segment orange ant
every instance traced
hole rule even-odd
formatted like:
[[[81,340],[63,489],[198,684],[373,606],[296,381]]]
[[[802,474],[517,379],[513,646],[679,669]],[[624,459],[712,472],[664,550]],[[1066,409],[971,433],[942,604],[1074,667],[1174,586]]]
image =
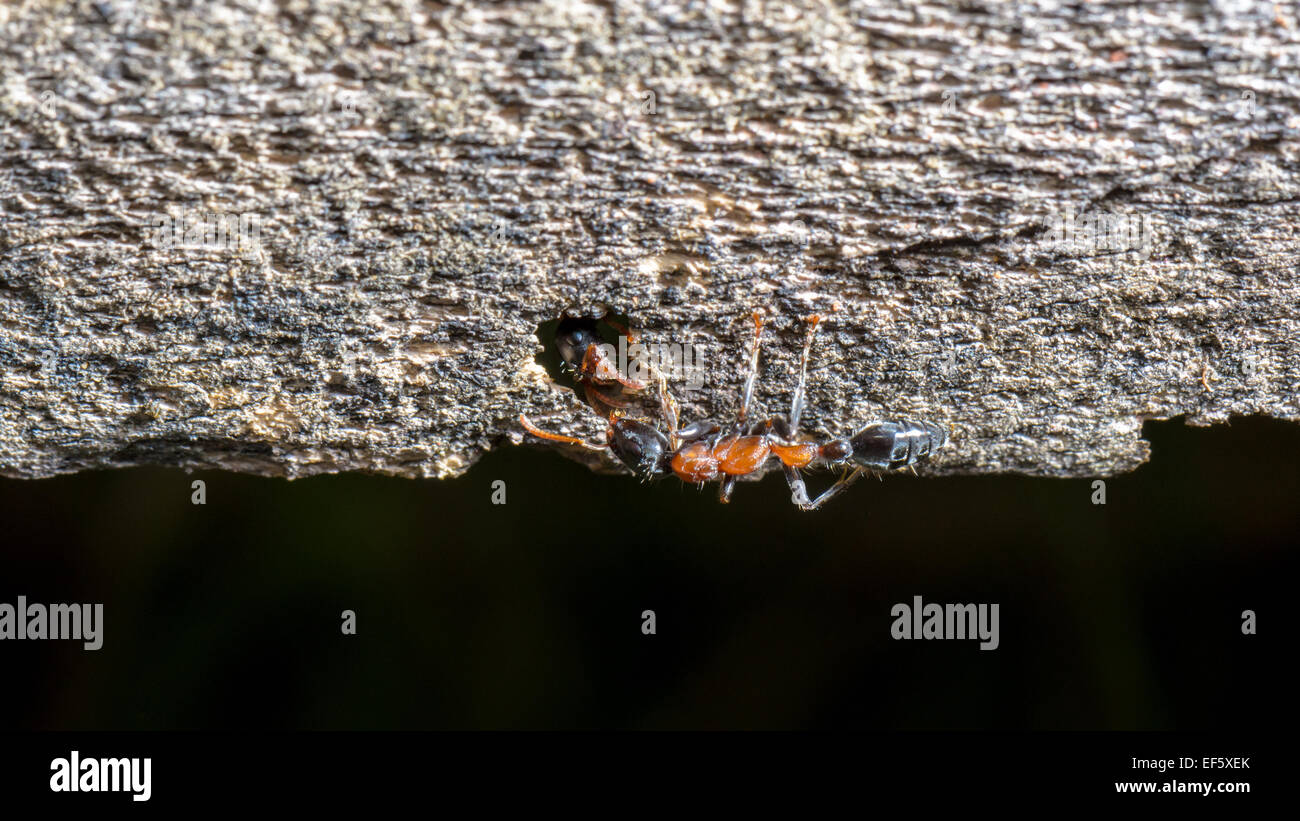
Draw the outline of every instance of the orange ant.
[[[658,377],[660,413],[668,429],[667,436],[651,422],[630,418],[621,410],[648,388],[643,382],[625,379],[600,351],[594,333],[575,324],[557,330],[557,345],[592,407],[607,418],[606,442],[598,444],[540,430],[521,413],[520,422],[533,436],[601,452],[607,449],[638,477],[651,480],[673,473],[685,482],[697,484],[721,480],[719,501],[728,503],[738,478],[760,471],[772,455],[778,459],[791,490],[793,503],[804,510],[816,510],[870,471],[881,472],[909,467],[927,457],[947,442],[947,430],[932,422],[885,422],[870,424],[851,436],[819,443],[801,440],[798,427],[803,410],[809,353],[821,316],[811,316],[801,358],[799,378],[788,416],[778,416],[746,425],[757,376],[763,321],[758,311],[753,313],[754,335],[737,420],[726,429],[708,419],[679,428],[676,403],[667,390],[663,374]],[[845,466],[850,469],[815,499],[810,501],[800,471],[811,468]]]

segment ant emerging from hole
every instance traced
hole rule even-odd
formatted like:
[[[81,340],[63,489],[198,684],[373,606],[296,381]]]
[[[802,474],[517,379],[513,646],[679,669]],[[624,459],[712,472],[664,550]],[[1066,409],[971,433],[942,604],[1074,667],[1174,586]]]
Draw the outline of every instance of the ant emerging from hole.
[[[679,427],[677,403],[668,392],[664,375],[658,374],[658,406],[667,434],[647,420],[630,418],[625,411],[648,391],[646,383],[625,378],[599,349],[600,340],[590,328],[574,322],[557,328],[557,348],[591,406],[607,419],[606,441],[599,444],[541,430],[521,414],[520,423],[533,436],[601,452],[608,450],[643,481],[673,474],[685,482],[700,485],[720,479],[719,501],[728,503],[738,478],[760,471],[771,456],[778,458],[792,494],[792,503],[804,510],[816,510],[869,472],[879,473],[911,467],[947,443],[947,430],[932,422],[897,421],[869,424],[850,436],[820,443],[802,440],[798,429],[804,405],[808,358],[821,316],[808,317],[809,327],[802,351],[799,377],[788,416],[779,415],[750,423],[747,417],[757,378],[763,319],[757,311],[753,312],[754,334],[737,420],[726,428],[708,419]],[[847,469],[831,487],[811,501],[800,471],[823,467]]]
[[[561,370],[571,373],[587,404],[607,419],[617,412],[623,412],[637,404],[648,386],[643,382],[625,375],[602,348],[603,341],[596,331],[596,323],[565,310],[555,331],[555,343],[562,360]],[[606,313],[598,319],[623,336],[630,344],[637,340],[627,327]]]

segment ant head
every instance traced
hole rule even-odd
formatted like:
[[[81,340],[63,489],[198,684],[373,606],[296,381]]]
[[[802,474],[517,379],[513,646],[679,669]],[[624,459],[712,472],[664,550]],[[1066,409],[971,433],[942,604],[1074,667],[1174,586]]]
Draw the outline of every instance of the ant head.
[[[608,432],[609,445],[614,454],[638,477],[644,479],[654,478],[666,474],[671,456],[670,444],[664,434],[652,425],[622,417],[615,417],[610,420]]]
[[[602,343],[596,329],[597,320],[566,315],[561,320],[556,330],[555,338],[556,346],[567,370],[576,370],[581,367],[585,355],[590,345]]]

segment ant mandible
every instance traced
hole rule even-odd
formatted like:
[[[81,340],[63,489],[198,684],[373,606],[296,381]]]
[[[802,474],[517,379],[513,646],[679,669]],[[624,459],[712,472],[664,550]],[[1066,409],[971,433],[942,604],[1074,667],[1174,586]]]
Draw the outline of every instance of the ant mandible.
[[[649,388],[645,383],[624,377],[600,350],[598,337],[589,328],[561,326],[557,333],[557,347],[590,405],[607,419],[606,442],[599,444],[540,430],[521,413],[520,422],[532,436],[603,452],[607,449],[637,476],[646,480],[673,474],[685,482],[699,485],[720,480],[719,502],[728,503],[738,478],[758,472],[773,455],[779,460],[792,494],[792,503],[804,510],[816,510],[869,472],[885,472],[913,466],[947,443],[947,430],[932,422],[897,421],[868,424],[851,436],[818,443],[801,439],[799,431],[810,351],[821,316],[811,315],[801,357],[800,372],[789,413],[746,424],[757,376],[763,321],[758,311],[753,312],[754,334],[737,420],[726,428],[708,419],[679,427],[677,403],[668,392],[663,374],[658,375],[659,412],[668,429],[667,436],[650,421],[630,418],[624,411]],[[849,470],[815,499],[810,500],[800,471],[807,469],[844,466]]]

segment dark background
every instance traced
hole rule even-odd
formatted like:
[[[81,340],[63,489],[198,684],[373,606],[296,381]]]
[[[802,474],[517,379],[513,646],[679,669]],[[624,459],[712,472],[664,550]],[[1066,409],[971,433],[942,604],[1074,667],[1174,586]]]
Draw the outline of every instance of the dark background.
[[[1147,424],[1154,460],[1133,474],[1107,479],[1107,505],[1092,505],[1092,482],[1000,477],[865,480],[819,513],[799,513],[779,475],[739,487],[730,507],[671,479],[651,486],[591,472],[552,453],[520,447],[498,450],[457,481],[418,481],[351,475],[288,481],[152,468],[82,474],[41,481],[0,480],[0,601],[104,602],[104,648],[86,653],[79,642],[0,641],[3,729],[708,727],[713,728],[1265,729],[1276,725],[1292,694],[1280,636],[1296,568],[1294,543],[1300,530],[1300,426],[1245,418],[1215,429],[1186,428],[1178,421]],[[916,595],[932,602],[999,602],[1001,647],[982,653],[975,642],[890,640],[891,607]],[[1259,636],[1242,636],[1240,613],[1249,607],[1258,613]],[[358,611],[358,635],[340,634],[343,609]],[[207,506],[191,505],[191,481],[207,481]],[[658,635],[641,635],[642,610],[656,610]],[[491,505],[491,482],[507,483],[507,505]]]

